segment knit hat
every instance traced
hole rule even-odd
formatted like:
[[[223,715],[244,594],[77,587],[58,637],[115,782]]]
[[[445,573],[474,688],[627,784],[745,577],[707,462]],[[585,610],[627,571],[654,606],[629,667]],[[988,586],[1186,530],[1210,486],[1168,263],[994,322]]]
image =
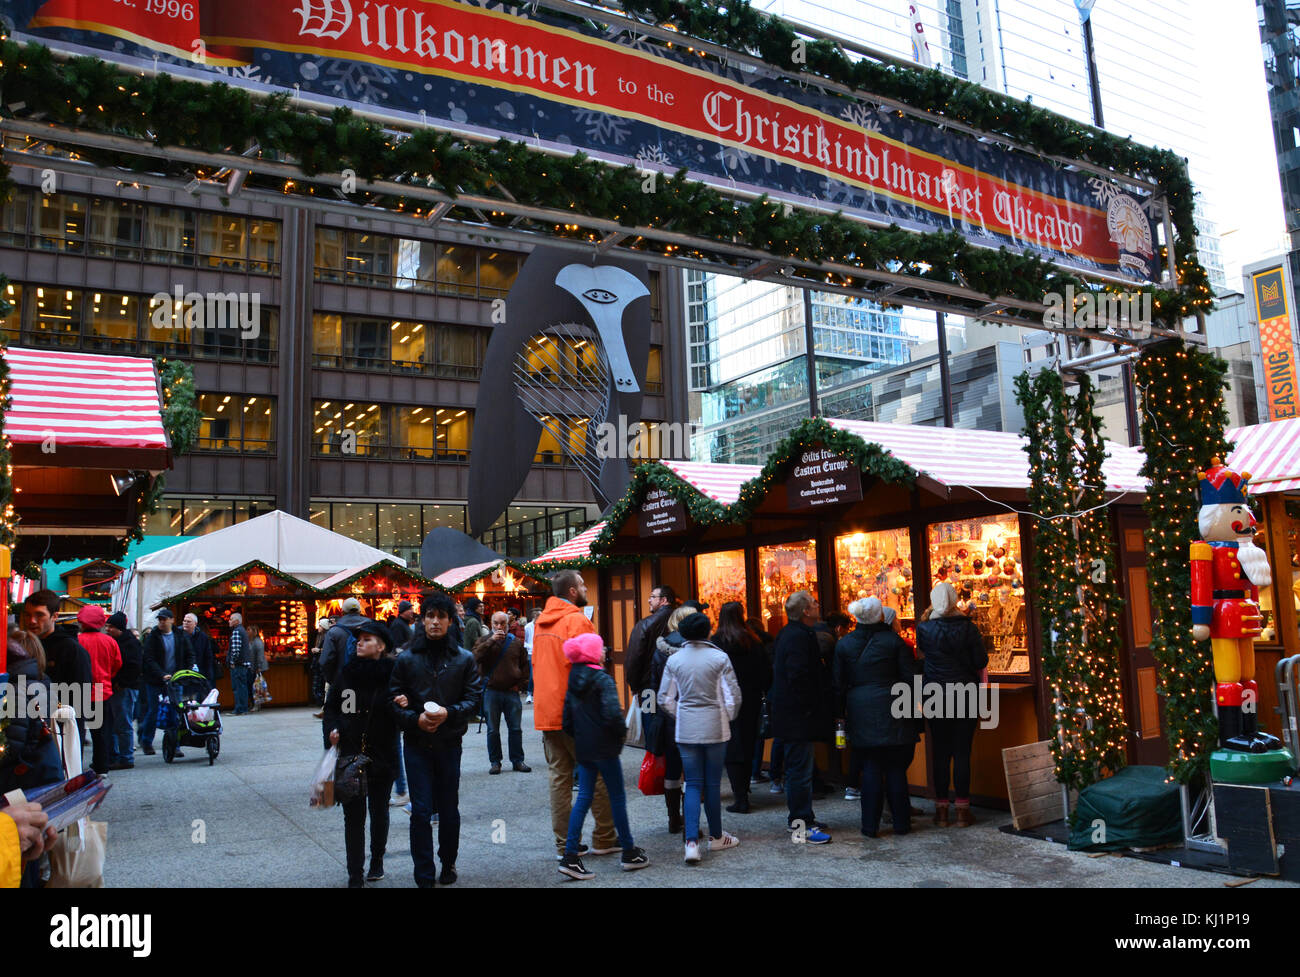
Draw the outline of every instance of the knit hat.
[[[686,640],[707,640],[711,629],[711,623],[707,615],[698,612],[689,615],[679,622],[678,633]]]
[[[101,606],[91,604],[83,607],[77,612],[77,619],[78,623],[97,630],[102,630],[107,620],[107,614]]]
[[[866,625],[875,624],[882,621],[883,609],[880,599],[876,597],[868,597],[857,600],[850,604],[849,611],[859,623]]]
[[[599,668],[604,660],[604,643],[600,635],[590,632],[586,632],[566,640],[563,644],[563,651],[567,659],[573,664],[586,663],[592,667]]]
[[[885,607],[883,610],[883,614],[882,619],[885,624],[892,626],[897,616],[897,613],[895,609],[891,607]]]
[[[957,595],[953,586],[946,582],[941,582],[934,587],[931,593],[931,618],[946,616],[954,610],[957,600]]]
[[[400,614],[412,609],[413,606],[411,602],[407,600],[403,600],[399,602],[398,613]]]
[[[109,616],[106,623],[108,625],[124,631],[128,629],[128,619],[124,612],[119,611]]]

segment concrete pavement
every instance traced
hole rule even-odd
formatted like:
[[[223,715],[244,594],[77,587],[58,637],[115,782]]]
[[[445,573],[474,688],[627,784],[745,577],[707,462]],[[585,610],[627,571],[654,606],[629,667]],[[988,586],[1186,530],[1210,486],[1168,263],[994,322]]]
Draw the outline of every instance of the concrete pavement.
[[[785,828],[784,798],[756,785],[754,814],[723,814],[724,826],[742,839],[738,849],[706,856],[699,866],[683,865],[681,837],[667,834],[663,799],[643,796],[634,788],[641,752],[626,750],[623,759],[633,834],[652,860],[649,869],[620,873],[617,855],[586,859],[597,879],[576,883],[557,874],[550,828],[546,769],[540,735],[532,727],[532,708],[524,707],[525,752],[533,773],[489,776],[485,735],[471,726],[463,744],[459,886],[522,887],[578,886],[875,887],[1222,887],[1228,876],[1117,857],[1091,858],[1045,842],[1011,836],[996,830],[1010,821],[1007,813],[979,810],[980,823],[968,829],[934,829],[926,816],[910,836],[869,840],[858,834],[859,806],[837,794],[815,804],[818,818],[831,826],[835,841],[825,846],[793,845]],[[320,727],[308,708],[272,709],[240,718],[227,714],[220,758],[209,768],[205,753],[192,747],[172,765],[137,752],[135,769],[111,773],[113,789],[96,817],[109,822],[106,887],[343,887],[346,881],[341,809],[318,811],[308,807],[309,782],[322,753]],[[384,887],[413,887],[407,814],[393,807]],[[1263,878],[1250,888],[1286,885]],[[913,800],[918,807],[932,810],[929,801]],[[724,776],[724,804],[730,800]]]

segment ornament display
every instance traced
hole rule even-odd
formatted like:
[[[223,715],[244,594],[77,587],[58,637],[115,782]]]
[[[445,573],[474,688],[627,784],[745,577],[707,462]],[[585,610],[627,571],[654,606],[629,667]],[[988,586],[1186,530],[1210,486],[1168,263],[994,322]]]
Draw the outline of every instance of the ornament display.
[[[863,597],[878,597],[884,606],[893,608],[901,619],[908,621],[914,619],[913,584],[910,562],[910,538],[906,528],[871,532],[853,533],[836,537],[834,550],[839,581],[841,609],[846,611],[849,603]]]

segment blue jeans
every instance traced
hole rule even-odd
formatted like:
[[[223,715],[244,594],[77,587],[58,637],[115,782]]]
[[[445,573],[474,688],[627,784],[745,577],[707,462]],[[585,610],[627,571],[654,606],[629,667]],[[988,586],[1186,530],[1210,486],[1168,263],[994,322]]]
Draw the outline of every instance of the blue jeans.
[[[785,741],[784,745],[785,787],[788,810],[788,823],[793,827],[795,820],[801,820],[806,827],[811,827],[815,821],[812,805],[812,779],[814,763],[814,744],[810,741]]]
[[[246,665],[237,665],[232,667],[230,671],[232,688],[235,700],[235,715],[242,715],[249,711],[253,677],[252,668]]]
[[[508,743],[509,757],[512,764],[524,763],[524,754],[521,722],[522,716],[522,704],[517,692],[485,689],[483,701],[488,730],[488,756],[491,764],[500,764],[502,760],[502,749],[500,731],[500,720],[504,716],[508,731]]]
[[[395,787],[394,787],[396,794],[401,795],[407,794],[407,782],[405,772],[404,747],[403,738],[399,732],[398,737],[398,767],[396,772]]]
[[[139,689],[123,689],[114,694],[117,705],[114,716],[115,720],[111,745],[112,762],[133,763],[134,745],[132,724],[136,712]]]
[[[677,744],[680,753],[685,780],[683,807],[685,841],[695,841],[698,836],[700,805],[703,800],[710,836],[717,839],[722,834],[720,788],[726,750],[726,742],[707,744]]]
[[[415,745],[405,755],[406,772],[412,807],[410,830],[410,844],[417,886],[428,887],[434,883],[436,871],[433,847],[431,817],[436,811],[439,816],[438,855],[445,867],[454,866],[458,854],[460,819],[458,807],[458,794],[462,748],[458,741],[455,746],[442,746],[430,749]]]
[[[143,714],[139,725],[139,746],[152,748],[157,724],[158,706],[159,697],[164,694],[164,687],[157,685],[150,685],[146,684],[144,688]]]
[[[578,854],[584,822],[591,807],[595,791],[597,774],[603,779],[609,796],[612,816],[619,843],[625,852],[635,847],[627,815],[622,766],[618,758],[614,757],[593,764],[579,763],[577,767],[578,779],[578,795],[571,810],[565,849],[567,854]]]

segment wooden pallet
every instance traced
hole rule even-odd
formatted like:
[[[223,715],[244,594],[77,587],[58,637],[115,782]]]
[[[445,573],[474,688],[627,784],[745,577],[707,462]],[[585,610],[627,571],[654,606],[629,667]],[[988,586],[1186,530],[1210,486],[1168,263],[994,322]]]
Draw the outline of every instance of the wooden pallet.
[[[1024,830],[1061,819],[1065,815],[1060,784],[1055,780],[1055,762],[1051,752],[1050,741],[1003,749],[1002,754],[1014,829]]]

